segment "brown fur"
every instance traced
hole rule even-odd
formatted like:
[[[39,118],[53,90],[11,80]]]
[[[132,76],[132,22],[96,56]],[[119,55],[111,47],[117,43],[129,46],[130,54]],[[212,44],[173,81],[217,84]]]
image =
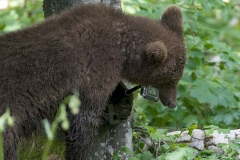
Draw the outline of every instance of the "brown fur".
[[[163,16],[161,21],[151,20],[147,18],[125,15],[120,11],[101,5],[86,5],[73,8],[65,12],[58,16],[52,17],[43,22],[22,30],[6,34],[0,37],[0,114],[1,116],[9,106],[12,115],[15,117],[15,124],[13,128],[8,128],[4,134],[4,141],[5,159],[17,160],[16,147],[20,138],[27,135],[33,131],[41,128],[41,120],[44,118],[52,119],[56,111],[61,100],[75,89],[79,90],[82,104],[80,114],[70,117],[71,126],[66,137],[66,159],[87,159],[88,148],[100,124],[100,120],[108,100],[113,91],[122,78],[126,79],[137,84],[148,84],[159,88],[162,102],[165,106],[174,107],[176,103],[176,89],[178,82],[182,75],[186,59],[185,44],[182,32],[182,18],[180,9],[173,6],[167,9]]]

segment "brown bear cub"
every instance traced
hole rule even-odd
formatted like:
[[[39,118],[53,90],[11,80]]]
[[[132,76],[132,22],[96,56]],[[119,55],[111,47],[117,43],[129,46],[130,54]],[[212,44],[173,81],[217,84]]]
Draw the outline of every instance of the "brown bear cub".
[[[66,138],[66,160],[84,160],[88,159],[88,150],[93,139],[98,130],[107,101],[122,78],[136,84],[151,85],[159,89],[161,102],[166,106],[172,107],[176,107],[176,91],[178,82],[182,75],[186,60],[186,56],[185,43],[183,35],[181,10],[177,7],[173,6],[168,8],[162,16],[161,20],[152,20],[147,18],[125,15],[120,11],[113,8],[102,5],[92,5],[94,4],[75,7],[57,16],[51,17],[40,23],[24,29],[14,32],[8,33],[0,37],[0,116],[4,113],[7,107],[10,108],[11,115],[15,117],[15,122],[14,127],[9,127],[4,133],[4,158],[7,160],[13,160],[17,159],[17,145],[20,139],[28,135],[34,131],[39,131],[42,126],[42,118],[52,119],[58,108],[59,103],[76,88],[79,92],[81,103],[79,115],[70,116],[70,128],[67,133]]]

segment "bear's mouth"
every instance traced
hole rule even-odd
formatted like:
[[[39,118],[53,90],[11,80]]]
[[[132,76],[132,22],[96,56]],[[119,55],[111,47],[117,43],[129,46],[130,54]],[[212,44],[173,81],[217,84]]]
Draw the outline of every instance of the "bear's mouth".
[[[176,103],[172,100],[167,100],[166,102],[165,98],[164,98],[160,96],[160,99],[163,105],[170,108],[175,108],[176,107]]]

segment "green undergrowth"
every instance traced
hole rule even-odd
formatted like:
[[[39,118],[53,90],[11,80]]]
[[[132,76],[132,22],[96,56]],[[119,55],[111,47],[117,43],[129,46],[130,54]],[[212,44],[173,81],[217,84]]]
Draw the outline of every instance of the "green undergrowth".
[[[43,152],[44,152],[45,146],[47,142],[47,140],[46,136],[42,135],[33,135],[32,137],[28,139],[24,139],[19,143],[18,150],[18,156],[20,159],[21,160],[41,160]],[[61,158],[62,159],[64,159],[64,155],[65,147],[64,142],[61,140],[54,140],[54,141],[49,152],[48,158],[49,157],[53,156],[57,156]]]

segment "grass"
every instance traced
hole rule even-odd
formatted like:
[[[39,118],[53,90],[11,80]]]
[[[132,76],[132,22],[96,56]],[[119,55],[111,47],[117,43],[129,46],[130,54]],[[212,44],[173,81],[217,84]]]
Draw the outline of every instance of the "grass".
[[[41,135],[34,135],[28,139],[25,139],[20,142],[18,148],[18,156],[20,160],[40,160],[42,159],[42,155],[44,151],[46,143],[47,143],[47,138]],[[49,157],[48,155],[47,160],[62,160],[64,159],[64,155],[65,147],[63,140],[57,139],[56,141],[55,139],[51,147]]]

